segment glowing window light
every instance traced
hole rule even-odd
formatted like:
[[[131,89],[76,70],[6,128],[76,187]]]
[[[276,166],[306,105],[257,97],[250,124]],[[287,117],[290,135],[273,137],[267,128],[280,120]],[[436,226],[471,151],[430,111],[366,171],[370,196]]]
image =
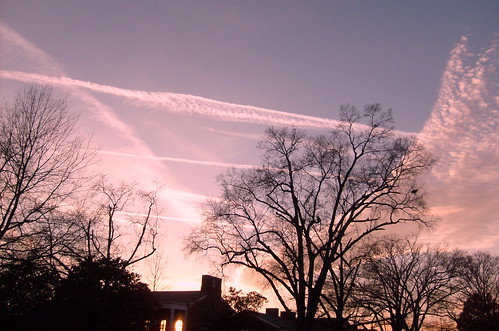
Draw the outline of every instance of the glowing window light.
[[[181,320],[177,320],[175,323],[175,331],[182,331],[183,329],[183,321]]]
[[[167,324],[167,320],[161,320],[160,325],[160,331],[166,331]]]

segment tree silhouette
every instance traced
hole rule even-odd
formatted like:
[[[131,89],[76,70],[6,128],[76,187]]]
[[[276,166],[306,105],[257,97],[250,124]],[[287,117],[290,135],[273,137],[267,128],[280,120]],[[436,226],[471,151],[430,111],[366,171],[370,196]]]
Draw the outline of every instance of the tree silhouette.
[[[489,295],[484,298],[482,295],[477,294],[473,294],[464,304],[463,310],[457,320],[458,331],[474,331],[478,330],[483,331],[495,331],[499,330],[499,304],[493,301],[491,296]]]
[[[420,173],[428,170],[433,161],[413,138],[396,136],[391,127],[391,113],[382,110],[379,105],[369,105],[362,114],[353,107],[342,107],[340,112],[342,122],[327,135],[309,136],[303,131],[287,128],[268,128],[265,139],[258,146],[264,152],[262,165],[256,169],[238,170],[232,169],[218,178],[222,191],[219,199],[213,200],[206,205],[206,220],[186,239],[187,251],[199,254],[219,253],[221,267],[229,264],[247,267],[261,275],[273,290],[283,307],[288,311],[295,307],[300,328],[306,329],[318,310],[326,281],[330,273],[331,265],[372,233],[402,222],[426,223],[425,214],[427,210],[423,190],[417,180]],[[291,305],[287,298],[293,299]]]
[[[55,269],[50,269],[47,265],[37,263],[37,261],[32,259],[27,259],[14,262],[7,265],[2,265],[0,273],[0,324],[4,330],[23,330],[37,328],[44,324],[46,317],[46,309],[58,286],[60,281],[59,273]]]
[[[258,311],[263,305],[267,300],[264,296],[254,291],[252,291],[246,294],[242,294],[242,290],[237,290],[233,287],[229,287],[229,293],[223,296],[223,298],[236,313],[244,311]]]
[[[92,196],[76,212],[73,217],[74,221],[79,229],[82,239],[80,245],[81,258],[92,259],[96,258],[110,260],[119,257],[127,267],[153,255],[157,251],[156,238],[158,234],[158,218],[159,208],[157,200],[157,189],[149,192],[138,189],[135,185],[123,182],[116,184],[109,182],[105,176],[100,176],[91,189]],[[126,226],[119,226],[121,220],[126,220]]]
[[[93,156],[88,150],[84,140],[75,135],[77,117],[69,113],[66,98],[55,95],[49,86],[31,85],[17,95],[15,101],[0,108],[0,258],[7,259],[11,258],[15,259],[24,253],[32,258],[38,240],[36,237],[44,220],[51,219],[51,214],[81,186],[82,172]]]
[[[366,310],[366,315],[381,327],[388,324],[393,331],[417,331],[422,330],[425,320],[431,316],[442,316],[452,304],[453,296],[460,290],[456,278],[456,266],[451,254],[441,250],[418,244],[415,238],[406,238],[394,236],[377,239],[369,248],[370,254],[361,267],[361,275],[356,293],[358,305]]]
[[[154,299],[146,284],[140,282],[139,276],[126,270],[126,263],[119,259],[108,260],[103,258],[96,260],[85,260],[72,268],[67,278],[61,281],[61,285],[57,289],[54,301],[54,315],[53,322],[57,324],[55,328],[62,330],[68,329],[75,330],[143,330],[145,321],[151,318],[154,306]]]

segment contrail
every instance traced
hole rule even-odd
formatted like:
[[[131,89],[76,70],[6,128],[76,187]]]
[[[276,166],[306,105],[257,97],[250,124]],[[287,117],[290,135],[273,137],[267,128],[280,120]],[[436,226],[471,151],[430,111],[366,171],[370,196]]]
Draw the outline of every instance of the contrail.
[[[118,156],[134,158],[145,159],[151,159],[160,161],[164,161],[184,163],[197,165],[212,166],[216,167],[248,169],[253,169],[258,168],[258,166],[241,164],[229,163],[212,161],[192,160],[193,159],[178,158],[159,156],[152,156],[154,155],[147,156],[135,154],[101,150],[99,153],[104,154]]]
[[[160,161],[164,161],[184,163],[198,165],[219,167],[226,168],[251,169],[260,169],[263,167],[260,165],[255,165],[241,164],[221,162],[196,160],[182,158],[178,158],[159,156],[147,156],[135,154],[118,152],[110,151],[102,151],[102,150],[98,153],[103,154],[126,157],[142,159],[151,159]],[[308,174],[320,177],[323,175],[319,172],[310,172],[309,170]],[[280,171],[283,169],[277,168],[268,168],[276,171]]]
[[[82,87],[94,91],[118,96],[143,103],[149,106],[161,107],[176,112],[191,113],[214,117],[226,121],[242,122],[264,124],[284,125],[300,127],[325,128],[332,128],[341,123],[340,121],[305,115],[297,114],[245,105],[241,105],[219,101],[192,95],[162,92],[151,92],[126,89],[84,81],[78,80],[63,76],[59,77],[16,71],[0,70],[0,76],[4,78],[27,82],[40,82],[55,85],[77,87]]]

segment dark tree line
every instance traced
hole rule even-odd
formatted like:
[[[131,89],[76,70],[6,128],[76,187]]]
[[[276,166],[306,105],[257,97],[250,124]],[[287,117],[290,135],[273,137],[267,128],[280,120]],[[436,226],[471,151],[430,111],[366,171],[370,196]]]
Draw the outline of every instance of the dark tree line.
[[[101,258],[90,260],[83,260],[72,266],[65,277],[61,277],[58,273],[46,265],[27,260],[18,262],[2,269],[0,273],[0,323],[3,330],[26,330],[30,329],[45,330],[144,330],[144,321],[152,319],[154,312],[155,302],[146,284],[140,282],[138,275],[127,271],[125,262],[119,259],[108,260]]]
[[[460,250],[449,251],[438,246],[425,245],[418,243],[416,235],[405,237],[394,235],[372,238],[349,256],[332,266],[334,272],[323,293],[323,305],[319,315],[331,318],[343,317],[341,321],[361,327],[374,327],[378,330],[387,331],[408,331],[431,330],[438,331],[463,330],[496,330],[499,326],[499,257],[485,252],[476,252],[472,253]],[[343,330],[337,322],[336,329]]]

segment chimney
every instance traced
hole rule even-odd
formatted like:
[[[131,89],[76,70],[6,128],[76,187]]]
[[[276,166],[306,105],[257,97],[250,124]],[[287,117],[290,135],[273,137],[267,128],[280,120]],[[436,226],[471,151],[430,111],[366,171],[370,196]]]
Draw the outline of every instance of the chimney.
[[[277,308],[266,308],[266,315],[269,315],[277,317],[279,316],[279,309]]]
[[[221,288],[222,280],[219,278],[213,276],[207,275],[203,275],[202,277],[201,292],[203,292],[207,293],[208,297],[216,297],[220,298],[221,296]]]

